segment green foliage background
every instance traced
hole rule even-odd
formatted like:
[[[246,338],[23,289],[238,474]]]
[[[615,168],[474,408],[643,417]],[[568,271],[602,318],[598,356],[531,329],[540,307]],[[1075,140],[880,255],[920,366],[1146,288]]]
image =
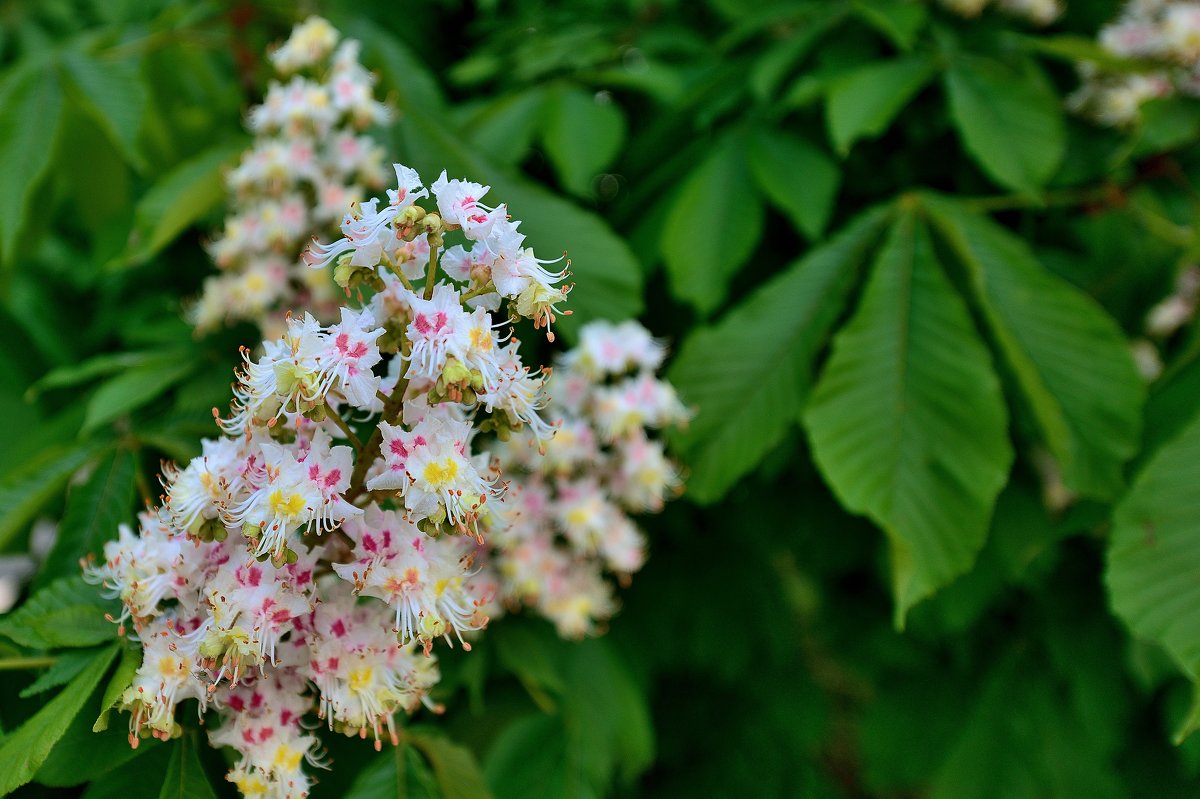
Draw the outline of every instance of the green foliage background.
[[[418,719],[405,746],[379,754],[355,741],[329,740],[335,771],[323,776],[314,797],[597,797],[601,796],[924,797],[1187,797],[1200,791],[1200,743],[1192,682],[1200,677],[1200,336],[1192,323],[1162,345],[1166,371],[1149,385],[1139,376],[1127,345],[1198,249],[1200,103],[1155,100],[1132,130],[1103,130],[1063,112],[1078,57],[1126,70],[1092,42],[1118,4],[1080,1],[1045,32],[994,13],[966,22],[918,0],[793,2],[606,0],[404,4],[221,2],[6,1],[0,13],[0,550],[22,553],[35,518],[61,518],[59,536],[20,607],[0,622],[0,666],[31,665],[0,680],[0,793],[110,797],[231,795],[221,759],[185,710],[183,738],[129,749],[112,701],[137,664],[77,575],[77,561],[131,518],[163,458],[189,459],[226,398],[236,346],[254,335],[243,327],[196,341],[180,312],[211,268],[199,244],[222,216],[222,170],[247,143],[241,118],[269,77],[261,54],[305,11],[318,11],[361,42],[400,118],[379,133],[395,160],[490,182],[543,252],[569,249],[576,281],[573,321],[637,316],[676,345],[669,376],[699,415],[673,443],[689,474],[689,493],[648,526],[652,552],[606,637],[570,645],[533,618],[504,618],[469,653],[443,657],[445,719]]]

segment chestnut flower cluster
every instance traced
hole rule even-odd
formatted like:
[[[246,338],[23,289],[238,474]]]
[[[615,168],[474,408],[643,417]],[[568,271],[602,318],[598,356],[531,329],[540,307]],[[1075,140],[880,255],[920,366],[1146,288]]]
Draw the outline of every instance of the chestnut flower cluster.
[[[488,187],[443,175],[426,190],[415,171],[395,164],[398,186],[385,198],[356,205],[342,222],[343,240],[311,246],[306,259],[312,267],[330,267],[348,295],[372,294],[328,326],[308,315],[287,318],[285,332],[254,356],[246,350],[230,413],[217,421],[225,435],[203,442],[202,454],[184,466],[164,469],[162,505],[142,513],[137,533],[124,526],[84,574],[123,603],[119,622],[143,647],[143,662],[119,703],[130,715],[130,743],[177,734],[176,709],[183,700],[196,699],[214,745],[232,747],[240,756],[227,777],[248,797],[304,797],[312,780],[302,764],[322,765],[312,716],[334,732],[397,741],[397,716],[436,707],[429,694],[438,679],[435,642],[471,648],[465,638],[488,623],[486,608],[495,603],[488,580],[479,580],[485,535],[507,514],[497,507],[506,491],[498,459],[479,448],[481,431],[547,443],[556,428],[544,420],[544,372],[523,366],[518,345],[488,311],[506,301],[508,313],[548,327],[566,296],[565,271],[548,271],[525,244],[505,206],[483,206]]]
[[[618,608],[607,573],[614,574],[623,585],[646,561],[646,540],[629,514],[656,512],[682,488],[680,471],[650,432],[686,423],[690,415],[670,385],[654,376],[665,356],[665,347],[635,321],[613,324],[600,321],[583,326],[579,345],[560,358],[550,385],[553,398],[546,412],[558,420],[557,434],[541,449],[532,426],[513,435],[497,453],[510,485],[503,509],[508,518],[488,533],[488,552],[476,581],[494,580],[487,593],[496,596],[499,606],[529,606],[553,622],[562,636],[575,638],[594,633]],[[488,608],[494,617],[501,607]]]
[[[1068,98],[1068,106],[1073,110],[1091,117],[1100,124],[1117,127],[1135,124],[1141,119],[1141,106],[1149,100],[1179,94],[1195,97],[1200,95],[1200,2],[1179,2],[1175,0],[1129,0],[1117,20],[1103,28],[1099,35],[1099,42],[1107,51],[1118,57],[1146,63],[1148,67],[1141,71],[1111,72],[1092,62],[1080,63],[1079,69],[1083,82],[1080,88]]]
[[[269,55],[282,82],[272,82],[263,103],[250,110],[247,124],[256,139],[226,178],[232,209],[221,232],[208,247],[221,273],[205,281],[202,294],[190,308],[191,320],[200,331],[240,320],[255,322],[272,338],[284,329],[283,308],[306,307],[323,321],[336,316],[339,293],[326,274],[312,272],[300,265],[300,254],[311,237],[333,231],[349,204],[381,189],[388,178],[383,149],[363,130],[388,120],[388,109],[373,97],[374,78],[358,61],[359,42],[346,40],[325,20],[314,16],[296,27],[288,40]]]

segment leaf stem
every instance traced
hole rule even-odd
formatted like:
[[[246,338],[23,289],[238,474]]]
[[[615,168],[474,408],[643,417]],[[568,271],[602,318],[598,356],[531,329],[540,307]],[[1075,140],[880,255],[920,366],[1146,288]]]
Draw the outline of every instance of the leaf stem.
[[[58,656],[31,656],[24,657],[0,658],[0,671],[7,670],[27,670],[47,668],[54,665],[58,660]]]

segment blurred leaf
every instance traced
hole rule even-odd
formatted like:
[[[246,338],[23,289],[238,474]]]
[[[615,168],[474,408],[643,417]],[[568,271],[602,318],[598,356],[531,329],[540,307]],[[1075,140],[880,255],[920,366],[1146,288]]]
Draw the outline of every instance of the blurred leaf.
[[[891,540],[896,624],[902,628],[908,609],[970,568],[984,542],[996,497],[1006,481],[1013,454],[1008,438],[1006,409],[988,352],[976,335],[966,307],[949,283],[935,257],[929,233],[909,209],[895,223],[875,263],[856,314],[834,340],[832,354],[815,388],[805,418],[815,461],[845,508],[875,520]]]
[[[1190,98],[1174,97],[1163,97],[1149,100],[1139,107],[1140,119],[1137,130],[1138,137],[1133,156],[1142,157],[1192,144],[1200,134],[1200,110]]]
[[[60,647],[86,647],[110,641],[117,636],[116,626],[104,617],[112,608],[112,602],[102,599],[99,587],[86,584],[81,576],[71,576],[59,579],[33,594],[31,598],[11,612],[0,618],[0,634],[25,647],[44,650]]]
[[[1200,680],[1200,585],[1195,576],[1200,573],[1200,468],[1200,420],[1193,420],[1146,464],[1114,512],[1106,578],[1114,610],[1136,636],[1161,644],[1194,680]]]
[[[697,409],[697,416],[677,439],[691,473],[688,482],[689,495],[703,504],[716,501],[778,443],[798,417],[809,386],[811,365],[854,282],[860,266],[879,237],[888,212],[877,208],[862,215],[827,242],[763,286],[714,325],[697,329],[685,340],[668,374],[684,401]]]
[[[593,179],[610,164],[620,150],[625,134],[626,126],[623,114],[607,94],[592,94],[574,87],[564,87],[548,96],[544,109],[542,138],[551,161],[562,184],[571,193],[581,196],[591,196]]]
[[[1023,241],[991,221],[948,199],[927,195],[923,198],[935,225],[961,261],[988,326],[1034,416],[1047,445],[1060,466],[1067,486],[1084,496],[1104,499],[1113,497],[1123,485],[1122,465],[1137,450],[1145,390],[1120,330],[1092,299],[1047,271],[1038,263]]]
[[[139,201],[135,210],[135,226],[126,254],[110,266],[121,267],[143,263],[170,243],[184,230],[222,202],[225,196],[222,168],[230,164],[236,154],[244,148],[245,142],[240,140],[215,146],[181,163],[161,178]]]
[[[1016,39],[1027,50],[1060,59],[1074,66],[1084,61],[1100,66],[1107,72],[1125,73],[1146,71],[1147,64],[1118,56],[1094,38],[1071,34],[1021,36]]]
[[[59,134],[63,105],[62,89],[56,71],[45,63],[28,61],[9,70],[0,85],[0,161],[5,166],[0,173],[0,265],[10,265],[34,195],[51,160]]]
[[[103,383],[89,399],[82,432],[87,433],[116,418],[153,400],[192,372],[196,362],[186,356],[177,355],[172,362],[151,361],[132,368]]]
[[[670,210],[661,233],[660,245],[671,280],[673,294],[707,316],[718,309],[727,292],[728,285],[759,244],[763,223],[763,210],[755,189],[746,158],[744,137],[737,135],[727,135],[713,146],[708,155],[686,179]]]
[[[807,14],[792,26],[788,36],[781,41],[772,44],[763,55],[758,57],[749,76],[750,87],[760,101],[769,101],[793,69],[825,34],[845,17],[845,11],[839,3],[816,3],[806,7]]]
[[[998,61],[979,57],[961,57],[955,59],[945,74],[950,112],[967,150],[990,176],[1004,186],[1033,195],[1051,178],[1064,158],[1066,138],[1062,102],[1041,76],[1029,70],[1018,72]]]
[[[5,795],[30,781],[46,759],[106,672],[118,649],[114,646],[106,649],[96,655],[91,665],[75,677],[64,690],[0,742],[0,795]]]
[[[568,769],[564,731],[559,720],[553,716],[535,715],[520,719],[505,726],[493,744],[485,761],[485,772],[488,783],[497,799],[598,799],[600,794],[578,783],[578,775],[573,776]]]
[[[149,751],[143,756],[139,756],[135,762],[126,762],[92,782],[82,794],[83,799],[158,799],[161,786],[156,781],[147,779],[147,775],[152,775],[165,773],[172,747],[158,744],[154,739],[141,742],[139,749],[146,747]]]
[[[441,737],[421,734],[414,731],[409,734],[410,743],[422,752],[430,762],[442,799],[490,799],[491,795],[479,766],[470,750]]]
[[[486,155],[502,165],[516,164],[526,156],[534,136],[542,122],[542,109],[546,100],[546,94],[539,86],[529,89],[495,98],[474,112],[463,126],[473,143]]]
[[[129,61],[114,61],[95,58],[79,50],[69,50],[64,54],[62,62],[68,76],[78,90],[79,100],[129,162],[140,169],[146,166],[137,148],[137,138],[148,100],[146,88],[140,77],[137,64]]]
[[[33,519],[43,506],[59,493],[68,480],[96,451],[93,447],[86,445],[56,446],[41,451],[37,457],[25,466],[5,476],[0,483],[0,504],[5,510],[0,516],[0,550],[6,549],[12,541]]]
[[[144,352],[101,353],[81,362],[56,368],[47,373],[31,386],[26,395],[27,399],[34,400],[44,391],[78,385],[108,374],[119,372],[144,363],[149,360],[161,358],[162,353]],[[175,356],[162,361],[176,360]]]
[[[402,742],[399,746],[390,747],[382,753],[375,756],[370,764],[359,773],[344,794],[344,799],[439,799],[436,783],[415,749]]]
[[[521,680],[529,691],[541,693],[547,691],[558,694],[564,690],[564,683],[556,657],[560,651],[558,638],[545,626],[513,618],[489,632],[489,639],[494,645],[501,663]],[[535,696],[541,704],[546,701],[545,696]]]
[[[840,170],[823,152],[804,140],[764,128],[755,131],[749,141],[750,163],[759,187],[772,203],[786,213],[796,227],[810,239],[819,239],[831,216],[841,177]]]
[[[887,130],[896,116],[933,76],[937,65],[928,55],[915,55],[865,65],[833,80],[828,84],[826,114],[830,136],[836,151],[845,156],[857,139],[878,136]]]
[[[172,751],[165,778],[159,795],[160,799],[216,799],[216,795],[205,774],[197,753],[197,746],[194,733],[188,732],[171,744]]]
[[[1044,676],[1045,669],[1008,655],[990,674],[978,699],[966,707],[965,724],[933,781],[930,799],[1004,799],[1021,796],[1092,797],[1096,799],[1114,799],[1122,795],[1112,766],[1089,738],[1088,731],[1060,700],[1056,686]]]
[[[900,49],[906,51],[911,49],[928,18],[928,7],[922,3],[909,0],[854,0],[852,6],[857,16],[887,37]]]
[[[55,578],[78,573],[80,559],[90,553],[102,555],[103,542],[115,537],[118,523],[131,518],[135,488],[134,484],[136,463],[133,453],[126,449],[117,449],[98,465],[87,482],[71,490],[54,545],[43,562],[35,584],[40,587]]]
[[[86,667],[92,663],[97,654],[96,650],[64,651],[57,659],[54,664],[40,674],[35,681],[20,691],[19,696],[24,699],[66,684],[77,675]]]
[[[566,689],[563,695],[563,716],[567,730],[569,755],[575,763],[575,769],[590,776],[598,794],[606,794],[615,777],[628,786],[653,762],[655,749],[654,734],[645,695],[634,681],[627,665],[607,639],[590,639],[571,646],[566,665]]]

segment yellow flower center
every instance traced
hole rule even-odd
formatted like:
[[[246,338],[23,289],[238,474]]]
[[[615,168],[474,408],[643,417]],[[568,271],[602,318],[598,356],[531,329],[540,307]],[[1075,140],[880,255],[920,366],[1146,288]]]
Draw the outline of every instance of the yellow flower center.
[[[370,667],[364,666],[363,668],[357,669],[350,672],[349,677],[349,686],[352,691],[360,692],[368,688],[371,683],[373,675],[373,671]]]
[[[442,488],[454,480],[458,473],[458,466],[453,458],[448,458],[443,462],[432,461],[424,469],[424,479],[436,489]]]
[[[305,509],[305,499],[299,494],[285,495],[281,489],[275,489],[269,497],[269,504],[271,509],[275,514],[287,517],[293,517],[298,515]]]

